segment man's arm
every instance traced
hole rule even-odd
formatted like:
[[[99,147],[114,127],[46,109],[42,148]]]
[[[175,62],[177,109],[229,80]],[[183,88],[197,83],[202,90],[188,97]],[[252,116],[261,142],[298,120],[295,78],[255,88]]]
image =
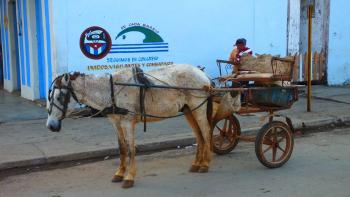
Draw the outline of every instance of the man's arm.
[[[234,48],[231,53],[229,59],[230,61],[235,62],[237,57],[238,51],[238,49],[236,48]]]
[[[239,62],[237,60],[237,56],[238,52],[239,52],[237,48],[234,48],[230,55],[230,56],[229,60],[233,62],[234,62],[233,66],[233,70],[235,74],[236,73],[237,75],[239,68]]]

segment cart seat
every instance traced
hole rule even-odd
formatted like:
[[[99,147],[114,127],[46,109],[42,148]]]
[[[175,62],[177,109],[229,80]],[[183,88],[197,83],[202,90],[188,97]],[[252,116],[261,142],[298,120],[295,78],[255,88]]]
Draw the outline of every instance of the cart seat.
[[[239,82],[252,81],[259,82],[270,83],[278,81],[290,81],[290,77],[289,76],[281,75],[275,75],[271,73],[255,73],[253,74],[240,74],[236,76],[232,75],[230,76],[220,77],[219,80],[223,82],[224,81],[230,81]]]
[[[237,82],[242,81],[249,81],[264,82],[268,82],[273,81],[273,74],[271,73],[255,73],[253,74],[240,74],[235,77],[231,78],[230,80]]]
[[[289,76],[283,75],[276,75],[272,73],[255,73],[251,74],[240,74],[234,77],[231,77],[227,80],[231,80],[236,82],[245,81],[265,82],[286,81],[290,81],[291,80]]]

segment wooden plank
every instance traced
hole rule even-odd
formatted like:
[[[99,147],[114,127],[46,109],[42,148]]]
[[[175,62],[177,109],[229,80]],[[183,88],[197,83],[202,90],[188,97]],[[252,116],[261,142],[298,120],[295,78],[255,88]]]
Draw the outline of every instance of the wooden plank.
[[[307,57],[307,53],[304,53],[303,56],[303,72],[304,70],[303,75],[303,81],[307,81],[308,72],[307,71],[308,64]]]
[[[317,80],[320,81],[322,80],[322,74],[323,70],[322,67],[322,63],[323,49],[319,54],[318,61],[318,65],[317,67],[318,71],[318,75]]]
[[[241,140],[247,142],[255,142],[256,138],[256,136],[238,136],[239,140]]]
[[[319,59],[319,54],[316,52],[314,52],[313,55],[312,70],[312,80],[317,80],[317,65],[318,65],[317,63]]]
[[[300,55],[297,55],[296,53],[295,57],[295,61],[293,69],[293,81],[299,81],[299,73],[300,59]]]
[[[320,62],[320,71],[321,75],[320,76],[320,80],[323,81],[325,80],[326,66],[326,62],[325,62],[326,60],[325,53],[323,50],[321,54],[320,60],[321,64]]]

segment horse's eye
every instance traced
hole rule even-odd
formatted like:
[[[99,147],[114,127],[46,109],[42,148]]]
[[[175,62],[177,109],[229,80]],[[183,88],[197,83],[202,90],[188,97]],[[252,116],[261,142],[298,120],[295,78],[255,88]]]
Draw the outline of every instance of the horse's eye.
[[[62,104],[64,101],[64,96],[61,92],[58,97],[59,102]]]

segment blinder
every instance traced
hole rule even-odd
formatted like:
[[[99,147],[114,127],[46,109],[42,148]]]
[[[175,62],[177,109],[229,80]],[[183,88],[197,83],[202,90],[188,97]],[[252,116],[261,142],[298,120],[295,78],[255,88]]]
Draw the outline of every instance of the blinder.
[[[72,96],[74,100],[78,103],[79,103],[75,94],[72,87],[71,82],[72,81],[68,80],[68,85],[62,85],[61,83],[57,84],[55,83],[58,79],[62,79],[62,76],[58,76],[52,83],[54,84],[52,91],[50,88],[49,93],[49,104],[48,114],[51,115],[53,107],[55,107],[63,113],[59,119],[60,120],[64,119],[67,111],[68,105],[68,104],[70,101],[70,97]],[[56,90],[58,90],[60,91],[57,99],[60,105],[64,107],[61,107],[55,103],[54,95]],[[65,93],[61,90],[67,90],[67,92]]]

